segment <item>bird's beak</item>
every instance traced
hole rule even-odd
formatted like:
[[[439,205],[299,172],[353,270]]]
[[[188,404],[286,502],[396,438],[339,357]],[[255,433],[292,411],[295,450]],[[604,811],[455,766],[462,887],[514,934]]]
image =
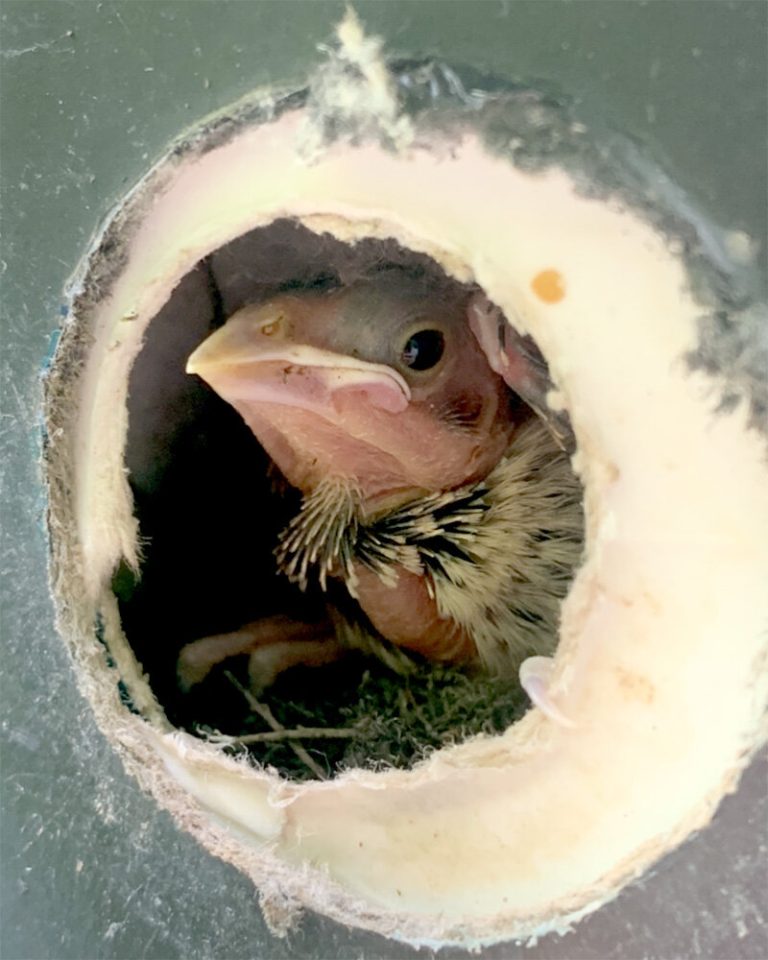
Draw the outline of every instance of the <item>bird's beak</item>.
[[[400,374],[388,366],[372,363],[305,344],[292,343],[264,336],[247,317],[237,315],[204,341],[188,358],[186,372],[199,375],[226,400],[234,405],[269,403],[302,408],[321,413],[331,410],[346,396],[353,393],[362,395],[374,406],[391,413],[399,413],[406,409],[410,400],[410,388]]]

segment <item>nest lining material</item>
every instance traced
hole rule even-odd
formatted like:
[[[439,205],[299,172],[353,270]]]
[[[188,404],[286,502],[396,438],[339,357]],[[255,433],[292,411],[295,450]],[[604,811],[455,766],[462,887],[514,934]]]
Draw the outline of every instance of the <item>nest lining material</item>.
[[[701,373],[687,373],[683,358],[697,355],[702,315],[732,308],[722,290],[722,261],[706,297],[653,219],[642,215],[643,201],[621,206],[578,191],[569,175],[551,166],[533,174],[487,152],[481,135],[462,131],[451,143],[382,149],[374,139],[319,148],[313,165],[297,164],[295,147],[313,116],[298,109],[211,140],[209,150],[183,153],[141,186],[119,221],[127,230],[108,271],[98,251],[48,380],[48,474],[54,581],[62,631],[70,639],[81,682],[103,728],[141,782],[214,852],[238,865],[259,883],[274,924],[284,929],[298,904],[412,943],[474,945],[560,929],[601,903],[710,817],[765,734],[765,646],[768,501],[763,437],[752,431],[743,403],[715,417],[717,387]],[[500,737],[481,738],[435,753],[412,771],[355,771],[323,784],[291,784],[225,756],[220,748],[172,730],[127,646],[109,581],[120,557],[135,560],[137,543],[123,461],[127,380],[147,325],[197,262],[233,238],[288,214],[344,240],[387,236],[429,255],[458,280],[475,280],[543,348],[572,418],[580,449],[575,460],[586,490],[587,557],[567,601],[551,693],[576,724],[564,729],[533,710]],[[543,306],[531,291],[530,278],[554,265],[566,280],[567,297],[556,308]],[[108,648],[138,712],[128,715],[92,627],[99,611]],[[671,218],[698,237],[696,215],[678,205]],[[392,92],[367,46],[368,81]],[[537,102],[510,98],[523,114]],[[707,274],[707,255],[697,254],[701,275]],[[707,342],[707,364],[719,352]],[[719,712],[701,708],[717,699]],[[727,381],[743,394],[743,380]]]

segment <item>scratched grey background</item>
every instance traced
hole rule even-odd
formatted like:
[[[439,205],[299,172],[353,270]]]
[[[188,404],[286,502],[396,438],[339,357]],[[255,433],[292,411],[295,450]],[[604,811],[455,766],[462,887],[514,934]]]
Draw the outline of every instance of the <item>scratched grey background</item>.
[[[38,377],[58,315],[61,291],[100,219],[181,129],[259,84],[301,82],[344,9],[339,2],[298,2],[5,0],[0,7],[3,83],[1,116],[4,235],[2,254],[2,560],[2,866],[0,954],[4,960],[115,958],[243,960],[247,958],[410,958],[416,951],[311,915],[287,941],[273,940],[262,922],[251,886],[240,874],[206,854],[127,779],[75,690],[67,658],[52,626],[45,580],[45,550],[38,474]],[[606,0],[510,2],[392,2],[359,2],[362,18],[395,55],[433,54],[516,78],[554,82],[578,100],[583,113],[604,118],[639,138],[714,219],[757,237],[766,250],[766,3],[711,0]],[[501,945],[483,952],[486,958],[761,960],[768,958],[766,876],[768,793],[764,761],[749,770],[737,795],[725,801],[713,826],[663,861],[651,875],[563,938],[551,937],[532,947]],[[448,949],[446,959],[467,956]]]

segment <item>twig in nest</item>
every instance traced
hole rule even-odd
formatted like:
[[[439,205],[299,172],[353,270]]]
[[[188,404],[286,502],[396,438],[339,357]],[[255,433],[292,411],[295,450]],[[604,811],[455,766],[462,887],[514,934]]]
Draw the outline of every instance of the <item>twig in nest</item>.
[[[225,671],[225,676],[243,696],[252,710],[256,713],[271,727],[273,732],[285,735],[286,730],[275,717],[268,706],[259,702],[234,676],[230,671]],[[297,756],[314,774],[317,778],[323,780],[327,779],[326,774],[299,742],[287,738],[288,744]]]
[[[332,739],[355,738],[361,736],[361,731],[349,728],[321,728],[299,727],[294,729],[283,729],[260,733],[248,734],[231,738],[233,743],[243,744],[289,740],[305,738],[313,739],[334,738]]]

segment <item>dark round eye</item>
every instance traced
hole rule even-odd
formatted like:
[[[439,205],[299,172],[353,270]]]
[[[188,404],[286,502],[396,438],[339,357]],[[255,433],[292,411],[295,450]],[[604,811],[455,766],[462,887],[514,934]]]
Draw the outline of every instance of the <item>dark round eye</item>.
[[[412,334],[407,341],[402,351],[400,358],[403,365],[415,371],[423,371],[431,369],[438,363],[442,356],[445,348],[445,344],[443,334],[436,330],[426,329]]]

